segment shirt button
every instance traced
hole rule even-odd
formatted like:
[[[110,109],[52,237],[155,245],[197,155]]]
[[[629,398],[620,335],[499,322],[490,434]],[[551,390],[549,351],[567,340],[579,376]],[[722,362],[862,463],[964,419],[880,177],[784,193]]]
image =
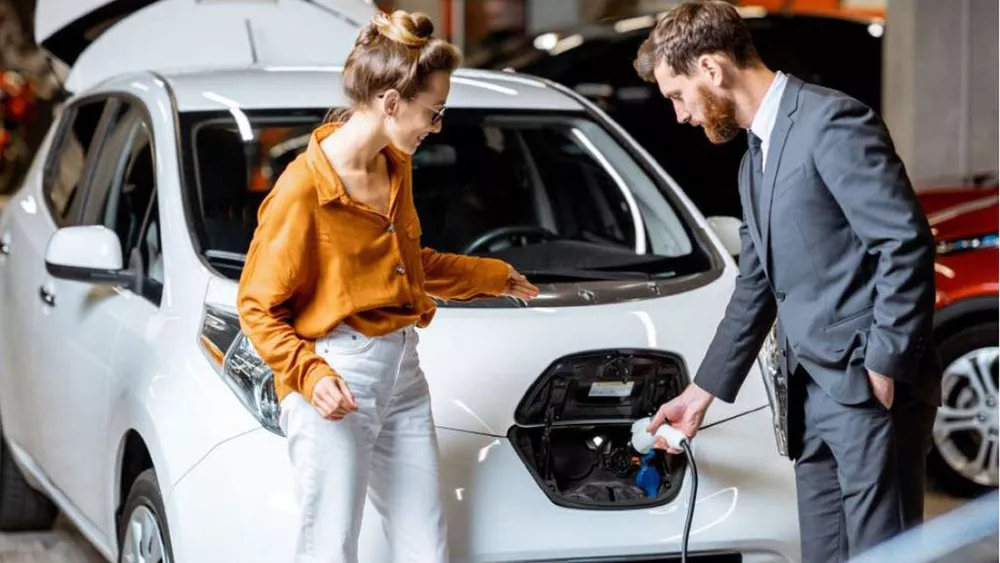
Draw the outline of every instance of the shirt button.
[[[406,271],[403,265],[397,265],[395,269],[396,273],[401,275],[405,274]]]

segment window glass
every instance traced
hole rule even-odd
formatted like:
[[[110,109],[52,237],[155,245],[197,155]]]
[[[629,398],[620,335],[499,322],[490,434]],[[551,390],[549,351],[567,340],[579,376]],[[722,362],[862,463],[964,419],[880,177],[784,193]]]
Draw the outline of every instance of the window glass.
[[[123,245],[123,250],[132,250],[140,245],[141,229],[150,210],[155,190],[155,180],[151,147],[151,137],[145,121],[137,121],[133,141],[125,155],[125,163],[123,180],[119,188],[112,191],[105,210],[105,223],[117,233]],[[148,266],[149,262],[144,262],[143,267]]]
[[[602,127],[581,113],[452,109],[441,132],[426,138],[412,160],[414,201],[421,221],[423,245],[439,251],[493,256],[504,259],[540,283],[605,279],[657,279],[699,272],[708,267],[707,258],[691,238],[691,231],[665,194],[669,188],[640,165],[634,156]],[[221,112],[182,115],[182,149],[186,166],[186,190],[200,248],[207,261],[224,275],[237,279],[255,230],[258,208],[286,166],[301,154],[320,119],[246,112],[250,127]]]
[[[131,268],[142,269],[151,283],[142,293],[157,303],[164,279],[158,210],[156,204],[156,190],[151,131],[138,104],[118,100],[107,122],[106,133],[99,156],[95,160],[89,190],[83,210],[82,223],[90,225],[102,225],[114,231],[119,238],[124,265]]]
[[[82,198],[77,198],[83,183],[92,146],[106,104],[104,100],[83,103],[73,107],[67,108],[65,117],[67,121],[54,145],[54,150],[47,165],[43,191],[47,204],[58,226],[67,226],[76,222]]]

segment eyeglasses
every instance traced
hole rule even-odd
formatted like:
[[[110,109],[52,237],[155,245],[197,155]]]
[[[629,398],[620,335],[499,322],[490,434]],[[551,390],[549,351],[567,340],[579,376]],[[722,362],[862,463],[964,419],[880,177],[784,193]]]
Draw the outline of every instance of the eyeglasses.
[[[447,107],[443,106],[439,108],[435,108],[411,99],[409,101],[417,104],[432,112],[431,121],[431,125],[436,125],[442,121]],[[384,93],[377,96],[380,99],[384,97]]]
[[[436,108],[411,100],[425,108],[430,110],[432,112],[431,123],[433,126],[441,122],[444,116],[446,109],[446,105],[439,108]]]

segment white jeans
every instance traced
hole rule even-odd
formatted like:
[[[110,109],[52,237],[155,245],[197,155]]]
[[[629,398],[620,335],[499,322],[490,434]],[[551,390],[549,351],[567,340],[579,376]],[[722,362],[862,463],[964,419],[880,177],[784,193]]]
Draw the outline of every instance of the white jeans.
[[[368,338],[343,324],[316,343],[316,351],[345,379],[360,408],[339,421],[324,420],[300,393],[292,393],[281,402],[280,426],[287,436],[301,516],[296,548],[296,563],[357,563],[359,537],[366,492],[381,517],[394,562],[446,563],[448,559],[446,529],[440,494],[438,453],[427,383],[418,363],[416,332],[411,326],[380,338]]]

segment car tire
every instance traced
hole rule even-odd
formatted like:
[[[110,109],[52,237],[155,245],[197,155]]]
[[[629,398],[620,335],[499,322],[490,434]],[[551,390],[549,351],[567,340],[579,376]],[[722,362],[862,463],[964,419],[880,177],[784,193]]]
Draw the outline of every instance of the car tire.
[[[999,323],[982,323],[955,332],[946,336],[939,342],[938,353],[945,371],[942,390],[942,404],[935,422],[935,434],[928,460],[928,473],[942,492],[964,498],[973,498],[996,488],[996,484],[975,481],[956,466],[956,453],[964,453],[966,457],[974,458],[976,450],[976,432],[953,433],[947,442],[943,441],[944,432],[941,428],[945,407],[979,408],[995,412],[997,408],[995,391],[992,396],[981,397],[970,384],[962,384],[962,379],[948,375],[956,368],[960,370],[963,363],[968,362],[976,351],[997,350]],[[987,436],[996,432],[996,417],[985,414],[982,419],[977,419]],[[993,390],[996,389],[997,367],[995,351],[989,370],[984,376],[993,378]],[[998,456],[998,449],[995,445],[988,448],[987,456]]]
[[[5,439],[0,438],[0,531],[14,532],[47,530],[52,529],[59,512],[55,504],[46,496],[28,483],[16,462]]]
[[[155,473],[153,469],[147,469],[138,476],[131,486],[125,505],[118,522],[119,553],[118,558],[119,563],[133,563],[141,561],[169,563],[173,561],[172,547],[166,517],[166,513]]]

